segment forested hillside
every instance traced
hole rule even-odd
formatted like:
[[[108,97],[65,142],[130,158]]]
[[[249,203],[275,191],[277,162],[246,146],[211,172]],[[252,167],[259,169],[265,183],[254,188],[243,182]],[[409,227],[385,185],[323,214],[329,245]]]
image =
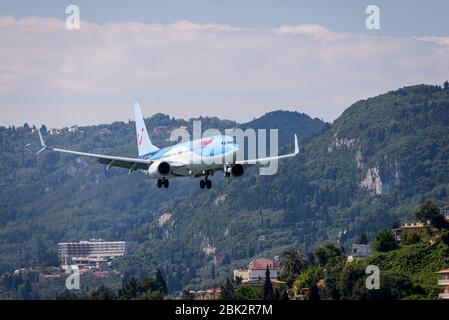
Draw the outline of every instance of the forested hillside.
[[[132,256],[123,261],[123,268],[134,274],[146,274],[157,265],[165,267],[169,289],[180,289],[186,285],[201,288],[229,275],[234,267],[244,266],[253,256],[273,256],[294,245],[308,249],[326,240],[340,241],[343,245],[348,244],[364,231],[370,236],[374,231],[411,219],[415,207],[426,199],[434,199],[440,206],[449,202],[449,91],[436,86],[420,85],[397,90],[380,96],[357,102],[351,106],[324,132],[301,145],[299,154],[296,158],[282,162],[275,176],[260,176],[253,167],[242,178],[215,184],[214,189],[207,193],[198,193],[177,205],[170,220],[163,225],[146,224],[129,234],[129,238],[138,240],[141,244]]]

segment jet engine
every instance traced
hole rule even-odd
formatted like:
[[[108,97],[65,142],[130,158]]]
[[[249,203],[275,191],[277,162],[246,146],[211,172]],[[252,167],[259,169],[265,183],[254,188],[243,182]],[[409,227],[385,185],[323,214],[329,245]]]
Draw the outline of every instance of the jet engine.
[[[237,177],[241,176],[244,172],[244,168],[243,165],[239,164],[227,164],[229,165],[225,165],[224,169],[226,178],[227,177],[230,177],[232,173],[232,176]]]
[[[169,174],[171,170],[170,171],[171,167],[169,163],[157,161],[150,165],[150,166],[148,169],[148,175],[157,177],[161,176],[165,176]]]

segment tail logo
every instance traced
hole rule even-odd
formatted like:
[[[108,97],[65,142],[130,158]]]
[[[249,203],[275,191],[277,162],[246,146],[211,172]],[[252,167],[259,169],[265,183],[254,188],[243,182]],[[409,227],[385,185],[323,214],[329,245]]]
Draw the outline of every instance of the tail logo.
[[[140,136],[138,133],[137,137],[138,141],[138,145],[140,146],[142,142],[143,136],[144,128],[141,129],[142,133]]]

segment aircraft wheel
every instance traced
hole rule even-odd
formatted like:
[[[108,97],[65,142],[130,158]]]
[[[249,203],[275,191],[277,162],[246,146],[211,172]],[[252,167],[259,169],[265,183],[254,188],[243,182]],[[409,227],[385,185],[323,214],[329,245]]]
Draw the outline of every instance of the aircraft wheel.
[[[209,190],[210,189],[212,185],[212,181],[210,180],[206,180],[206,186]]]
[[[168,179],[164,179],[163,182],[164,187],[167,188],[169,187],[169,180]]]
[[[160,188],[162,187],[163,183],[161,179],[158,179],[157,182],[157,187]]]
[[[204,180],[200,180],[200,188],[203,189],[205,188],[206,182]]]

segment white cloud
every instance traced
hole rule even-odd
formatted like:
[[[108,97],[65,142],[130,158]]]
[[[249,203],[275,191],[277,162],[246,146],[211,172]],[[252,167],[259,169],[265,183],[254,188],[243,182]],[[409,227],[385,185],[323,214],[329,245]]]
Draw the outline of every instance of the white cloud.
[[[249,120],[271,110],[282,108],[300,111],[332,121],[352,102],[396,88],[417,83],[442,83],[449,75],[449,38],[389,38],[333,32],[317,25],[283,26],[276,29],[245,29],[213,24],[198,24],[187,21],[164,25],[135,22],[122,22],[99,25],[82,21],[80,31],[67,30],[63,21],[53,18],[26,18],[0,17],[0,124],[45,123],[54,126],[107,122],[131,118],[131,103],[139,101],[146,115],[162,112],[178,117],[188,118],[201,115],[213,115],[242,121]]]
[[[350,34],[339,33],[333,32],[319,25],[302,25],[294,26],[287,25],[277,28],[273,29],[274,32],[281,35],[304,35],[312,37],[317,40],[342,40],[346,38],[350,37]]]

